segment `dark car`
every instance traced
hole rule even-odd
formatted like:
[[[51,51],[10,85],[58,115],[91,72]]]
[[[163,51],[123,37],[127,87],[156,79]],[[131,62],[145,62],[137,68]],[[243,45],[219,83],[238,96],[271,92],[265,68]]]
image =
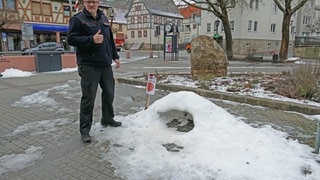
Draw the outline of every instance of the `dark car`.
[[[30,48],[26,48],[22,50],[22,55],[34,54],[35,52],[40,51],[63,51],[65,50],[63,46],[61,44],[54,42],[47,42],[39,44],[34,47]]]

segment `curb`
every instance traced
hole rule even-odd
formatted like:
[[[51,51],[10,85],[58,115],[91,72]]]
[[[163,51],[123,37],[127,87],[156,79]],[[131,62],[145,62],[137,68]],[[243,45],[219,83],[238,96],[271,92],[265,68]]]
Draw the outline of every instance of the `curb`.
[[[183,86],[175,85],[171,85],[156,83],[156,89],[166,90],[174,92],[181,91],[190,91],[198,94],[205,97],[232,101],[240,103],[244,103],[253,105],[257,105],[267,107],[273,109],[288,111],[292,111],[310,115],[320,114],[320,108],[315,106],[310,105],[306,105],[292,102],[288,102],[276,100],[272,100],[264,98],[259,98],[251,96],[245,95],[240,95],[215,91],[202,89]],[[147,81],[133,79],[121,78],[116,78],[116,81],[120,83],[133,85],[146,86]]]

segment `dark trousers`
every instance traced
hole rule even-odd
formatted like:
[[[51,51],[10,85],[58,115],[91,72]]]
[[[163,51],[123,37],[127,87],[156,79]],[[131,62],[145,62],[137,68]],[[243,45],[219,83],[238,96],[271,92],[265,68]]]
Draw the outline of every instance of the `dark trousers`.
[[[101,124],[107,124],[113,121],[114,115],[113,105],[115,84],[111,65],[107,66],[96,66],[80,65],[78,71],[81,78],[81,85],[82,95],[80,105],[80,131],[81,135],[89,134],[92,124],[93,112],[98,85],[99,84],[102,90],[101,98],[102,108],[102,113]]]

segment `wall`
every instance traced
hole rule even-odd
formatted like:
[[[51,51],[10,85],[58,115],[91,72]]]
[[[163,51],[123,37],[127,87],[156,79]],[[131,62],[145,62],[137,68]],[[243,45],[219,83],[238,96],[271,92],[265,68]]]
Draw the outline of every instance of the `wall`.
[[[35,55],[31,55],[29,56],[4,56],[0,57],[0,72],[3,72],[4,70],[12,68],[17,69],[24,71],[29,71],[31,72],[36,71]],[[73,68],[77,67],[75,54],[64,54],[61,56],[62,68]]]
[[[295,47],[294,50],[294,56],[299,57],[303,59],[319,59],[320,55],[320,47]]]

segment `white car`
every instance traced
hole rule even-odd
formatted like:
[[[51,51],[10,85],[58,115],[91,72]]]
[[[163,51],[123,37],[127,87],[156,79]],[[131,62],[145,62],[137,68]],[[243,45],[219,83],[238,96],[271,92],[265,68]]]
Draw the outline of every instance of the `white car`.
[[[40,51],[63,51],[65,50],[63,46],[61,44],[54,42],[46,42],[44,43],[38,44],[38,45],[32,48],[26,48],[22,50],[22,55],[34,54],[35,52]]]

